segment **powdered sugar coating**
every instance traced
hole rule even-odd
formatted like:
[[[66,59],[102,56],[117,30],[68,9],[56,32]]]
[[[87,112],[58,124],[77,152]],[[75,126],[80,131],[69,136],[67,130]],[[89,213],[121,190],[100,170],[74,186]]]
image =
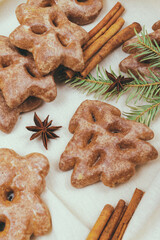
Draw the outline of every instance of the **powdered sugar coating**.
[[[55,1],[61,9],[67,16],[70,20],[71,21],[77,24],[81,25],[85,25],[90,23],[93,22],[100,12],[103,6],[103,1],[101,0],[88,0],[84,1],[72,0],[55,0]],[[34,0],[30,0],[32,1]]]
[[[152,139],[154,135],[151,129],[144,125],[136,122],[125,119],[120,117],[121,113],[118,109],[108,104],[98,101],[85,100],[80,106],[70,121],[69,128],[70,132],[74,134],[71,140],[68,144],[60,159],[60,163],[59,165],[61,170],[66,171],[74,168],[71,180],[73,186],[80,188],[92,184],[101,180],[106,185],[112,187],[119,183],[127,181],[135,172],[135,166],[138,165],[143,164],[148,161],[156,158],[158,154],[155,148],[150,144],[145,141]]]
[[[17,48],[11,44],[8,38],[4,36],[0,36],[0,88],[7,105],[11,108],[17,107],[25,101],[28,97],[33,96],[41,98],[45,101],[49,102],[54,100],[57,94],[57,89],[53,78],[51,74],[43,77],[38,72],[31,54],[26,51],[21,51],[23,50]]]
[[[80,71],[84,68],[83,53],[81,46],[86,43],[88,39],[88,35],[86,31],[79,26],[69,21],[67,17],[54,1],[52,5],[48,5],[47,1],[30,1],[28,0],[26,4],[22,4],[17,7],[16,14],[18,19],[21,25],[13,31],[10,35],[10,41],[16,46],[23,49],[30,51],[33,55],[37,67],[39,71],[42,75],[48,74],[50,72],[55,70],[60,64],[70,68],[75,71]]]
[[[141,61],[144,56],[145,55],[136,56],[140,53],[138,49],[137,48],[133,48],[132,44],[135,44],[138,40],[137,36],[136,38],[134,38],[125,42],[123,46],[123,51],[129,54],[131,54],[123,60],[121,61],[119,66],[121,71],[125,73],[129,73],[127,72],[130,71],[138,78],[139,78],[139,73],[147,82],[151,82],[151,78],[149,77],[152,77],[151,70],[157,76],[159,76],[160,74],[160,69],[157,67],[153,67],[150,69],[151,64],[148,62],[147,61],[143,62]],[[149,36],[152,41],[156,40],[159,45],[160,43],[160,28],[159,30],[157,25],[157,30],[149,34]]]
[[[32,234],[36,236],[43,235],[47,233],[51,228],[51,220],[49,212],[46,206],[40,198],[40,194],[41,194],[45,187],[45,176],[47,175],[49,168],[49,164],[47,159],[44,155],[36,153],[30,154],[24,157],[22,157],[17,154],[12,150],[8,149],[0,149],[0,173],[1,177],[0,182],[0,224],[5,222],[5,227],[3,231],[0,232],[0,240],[29,240]],[[12,200],[7,198],[10,192],[13,192],[13,196]]]
[[[14,108],[12,109],[8,107],[1,92],[0,93],[0,130],[6,133],[10,133],[14,127],[17,121],[20,114],[21,113],[28,112],[32,110],[33,110],[38,107],[42,104],[42,100],[37,98],[33,97],[28,98],[26,101],[16,108]]]

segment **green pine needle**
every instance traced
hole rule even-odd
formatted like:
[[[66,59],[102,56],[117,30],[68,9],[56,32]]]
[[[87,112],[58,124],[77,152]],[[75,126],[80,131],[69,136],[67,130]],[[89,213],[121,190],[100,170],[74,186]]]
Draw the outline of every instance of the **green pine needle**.
[[[132,101],[135,106],[129,106],[131,111],[128,113],[125,112],[124,114],[128,119],[143,123],[149,126],[156,116],[160,109],[160,76],[155,75],[152,70],[153,67],[160,68],[160,47],[156,41],[151,41],[150,37],[144,27],[141,36],[136,32],[138,42],[132,44],[129,46],[133,49],[139,50],[136,57],[140,57],[140,61],[149,63],[151,65],[148,69],[150,73],[150,76],[142,76],[138,71],[136,77],[130,70],[127,77],[135,79],[130,83],[125,84],[119,93],[115,87],[111,92],[107,92],[108,89],[113,82],[109,79],[104,68],[100,69],[97,65],[96,74],[96,78],[90,74],[84,79],[80,77],[75,77],[66,81],[68,83],[73,87],[77,88],[85,93],[90,94],[94,93],[95,98],[100,98],[104,100],[108,99],[112,99],[114,96],[118,99],[127,92],[130,92],[126,100],[127,105]],[[146,105],[136,106],[135,104],[143,99],[148,103]],[[111,74],[112,74],[116,77],[118,77],[114,71],[110,69]],[[122,76],[121,72],[118,74]],[[150,82],[146,81],[148,78]]]
[[[145,29],[145,27],[143,27],[143,29],[141,33],[141,37],[135,30],[136,35],[138,39],[138,42],[128,45],[132,48],[130,49],[134,49],[138,50],[138,54],[135,57],[135,58],[139,57],[141,58],[140,62],[145,62],[150,63],[150,68],[155,67],[160,67],[160,47],[155,39],[153,42],[148,34],[148,33]]]
[[[160,99],[158,96],[157,98],[150,100],[146,101],[151,104],[149,104],[140,106],[134,106],[136,107],[130,106],[129,105],[131,112],[129,113],[124,112],[123,115],[127,117],[128,119],[133,120],[138,122],[143,123],[149,126],[150,126],[151,122],[152,121],[153,121],[156,115],[160,109]]]
[[[90,94],[94,93],[95,94],[94,97],[100,99],[98,98],[105,99],[110,98],[110,99],[118,94],[117,90],[116,88],[111,91],[112,92],[107,92],[108,89],[113,82],[109,79],[104,69],[100,70],[100,69],[97,65],[97,70],[96,72],[97,78],[96,78],[90,74],[84,79],[80,77],[76,77],[68,80],[65,82],[70,84],[70,86],[75,87],[82,91],[88,93],[86,94]],[[126,91],[126,89],[123,89],[121,93]],[[118,76],[114,73],[114,74],[116,77]]]

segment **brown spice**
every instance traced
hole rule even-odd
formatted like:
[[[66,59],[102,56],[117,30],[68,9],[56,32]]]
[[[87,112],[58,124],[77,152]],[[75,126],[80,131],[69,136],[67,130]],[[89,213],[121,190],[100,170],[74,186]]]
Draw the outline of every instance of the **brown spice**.
[[[92,57],[93,57],[94,54],[99,51],[108,40],[114,36],[117,31],[119,31],[122,26],[124,22],[123,18],[119,19],[120,15],[121,16],[125,9],[124,8],[121,4],[120,2],[117,2],[115,6],[111,9],[109,13],[107,13],[105,17],[88,33],[89,35],[89,40],[83,47],[84,56],[85,64],[85,69],[89,63],[88,64],[88,59]],[[72,70],[70,69],[66,69],[65,71],[67,80],[68,78],[70,79],[75,76],[76,73]],[[91,45],[91,47],[90,48],[89,46]],[[88,46],[89,48],[89,50],[88,51]],[[113,23],[117,22],[116,23],[116,24]]]
[[[110,240],[118,225],[122,215],[124,213],[125,205],[126,207],[125,202],[125,201],[121,199],[118,203],[108,223],[103,231],[102,236],[101,234],[100,240]]]
[[[135,30],[139,33],[142,29],[139,23],[134,22],[134,23],[128,26],[119,32],[110,39],[94,56],[91,60],[89,64],[85,67],[81,73],[81,76],[85,78],[97,65],[98,64],[107,56],[112,52],[119,47],[126,41],[130,39],[134,36],[135,36]]]
[[[105,205],[100,215],[91,231],[88,236],[86,240],[96,240],[98,239],[106,224],[110,218],[112,214],[114,209],[111,205],[107,204],[108,205]]]
[[[106,32],[95,41],[85,50],[84,51],[83,55],[84,57],[84,61],[85,63],[99,51],[103,46],[105,44],[121,29],[125,22],[123,18],[118,18],[118,19]]]
[[[128,206],[126,211],[117,228],[112,239],[113,240],[121,240],[128,225],[128,224],[132,217],[136,209],[142,198],[144,194],[144,192],[139,189],[136,189]]]
[[[121,75],[116,78],[114,75],[106,71],[106,73],[109,79],[113,82],[109,88],[108,88],[107,92],[111,92],[114,88],[118,88],[117,89],[118,94],[122,88],[123,89],[124,88],[124,84],[131,82],[135,79],[131,78],[126,78],[123,76],[121,76]]]
[[[60,126],[51,126],[52,122],[52,120],[48,122],[49,114],[43,122],[40,119],[36,113],[34,115],[34,121],[36,126],[26,126],[27,130],[35,132],[31,137],[30,140],[32,140],[40,136],[42,137],[43,144],[46,149],[48,149],[47,145],[48,139],[54,139],[60,137],[58,136],[54,133],[54,132],[60,128],[62,127]]]
[[[110,205],[106,205],[104,209],[102,211],[97,221],[89,234],[87,239],[86,240],[122,240],[125,231],[128,225],[128,224],[132,217],[135,211],[143,196],[144,192],[139,189],[136,189],[128,206],[125,203],[125,201],[121,200],[118,203],[114,211],[113,212],[113,207]]]
[[[89,32],[89,36],[90,38],[88,42],[83,46],[83,50],[85,50],[87,48],[102,35],[113,25],[122,14],[125,10],[125,8],[120,4],[122,3],[117,2],[117,3],[103,19]]]

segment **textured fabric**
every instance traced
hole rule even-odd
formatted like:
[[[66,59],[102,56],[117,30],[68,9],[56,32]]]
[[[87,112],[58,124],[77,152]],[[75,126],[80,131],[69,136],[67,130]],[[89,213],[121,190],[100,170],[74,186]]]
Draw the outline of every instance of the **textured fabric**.
[[[135,175],[129,181],[114,188],[105,187],[101,182],[82,189],[76,189],[71,186],[70,180],[72,171],[65,172],[61,172],[58,166],[60,157],[71,137],[71,135],[68,130],[68,125],[70,120],[78,106],[86,99],[94,99],[94,96],[87,96],[79,91],[64,84],[58,85],[58,96],[54,102],[45,104],[36,111],[42,120],[49,114],[55,125],[62,125],[63,127],[58,131],[59,139],[50,141],[48,146],[49,150],[45,150],[42,144],[38,139],[31,142],[29,141],[30,133],[24,127],[28,125],[33,125],[33,121],[34,111],[23,115],[11,134],[7,135],[2,133],[0,135],[0,147],[5,147],[14,149],[18,154],[23,155],[33,152],[37,152],[45,154],[50,162],[50,171],[47,177],[47,187],[51,190],[44,193],[43,199],[49,208],[52,216],[53,228],[52,232],[47,236],[36,238],[39,240],[84,240],[95,222],[105,204],[111,204],[115,206],[120,198],[124,199],[128,203],[136,187],[141,189],[146,192],[141,203],[131,221],[124,236],[124,240],[146,240],[151,239],[156,240],[160,240],[160,210],[159,206],[160,198],[159,188],[160,184],[160,178],[157,177],[160,171],[160,163],[159,158],[144,165],[138,168]],[[122,15],[126,21],[124,27],[135,21],[139,22],[142,26],[145,25],[148,31],[151,32],[151,27],[159,18],[160,0],[122,0],[121,3],[126,7],[126,12]],[[17,5],[26,1],[18,0],[4,0],[0,5],[0,34],[8,36],[18,25],[14,11]],[[107,57],[100,65],[106,67],[109,71],[109,67],[118,72],[118,63],[128,55],[119,48]],[[105,15],[115,4],[118,0],[104,0],[104,7],[95,22],[85,27],[86,31],[90,29],[104,17]],[[160,140],[159,115],[151,125],[151,129],[155,132],[155,136],[151,143],[160,153]],[[126,96],[123,96],[117,103],[116,100],[108,101],[107,102],[117,107],[122,111],[128,111],[125,102]]]

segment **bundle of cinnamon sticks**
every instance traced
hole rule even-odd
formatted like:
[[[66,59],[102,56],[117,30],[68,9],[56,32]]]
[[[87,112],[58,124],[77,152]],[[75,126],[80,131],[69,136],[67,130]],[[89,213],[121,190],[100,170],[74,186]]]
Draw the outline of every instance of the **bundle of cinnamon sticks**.
[[[85,66],[83,70],[80,74],[81,74],[81,76],[85,78],[90,72],[92,70],[107,56],[117,48],[121,46],[124,42],[130,39],[134,36],[135,36],[135,29],[138,33],[142,30],[140,24],[135,22],[127,27],[120,31],[125,22],[123,18],[120,17],[124,11],[125,10],[121,3],[117,1],[117,3],[103,19],[89,32],[89,40],[83,47],[84,58]],[[69,69],[66,72],[67,78],[72,78],[76,73]]]
[[[91,231],[88,236],[86,240],[121,240],[128,225],[128,224],[132,217],[140,201],[143,196],[144,192],[139,189],[136,189],[128,206],[126,204],[124,200],[120,200],[115,208],[115,209],[110,205],[108,204],[104,207],[99,217]]]

